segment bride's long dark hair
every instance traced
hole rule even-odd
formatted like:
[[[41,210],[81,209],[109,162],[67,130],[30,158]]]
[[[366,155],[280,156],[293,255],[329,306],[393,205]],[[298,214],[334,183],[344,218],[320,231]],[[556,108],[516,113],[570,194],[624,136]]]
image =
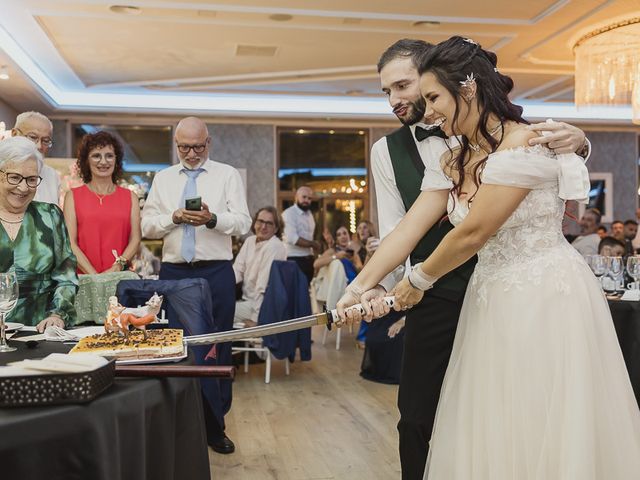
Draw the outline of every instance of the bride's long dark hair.
[[[451,121],[451,127],[457,124],[461,101],[467,102],[463,95],[463,82],[472,74],[476,84],[476,95],[479,112],[478,132],[494,152],[500,144],[504,135],[504,122],[511,121],[522,123],[529,123],[521,117],[523,109],[509,100],[508,96],[514,85],[512,78],[497,72],[497,57],[495,53],[482,49],[481,46],[470,40],[459,36],[454,36],[427,50],[420,59],[418,71],[420,75],[429,72],[433,73],[440,83],[455,98],[456,106],[454,117]],[[468,139],[462,135],[460,153],[449,162],[448,167],[459,172],[459,178],[454,183],[453,194],[458,194],[465,179],[464,160],[470,148]],[[500,120],[502,132],[498,141],[488,132],[487,121],[492,113]],[[479,174],[487,159],[485,156],[473,169],[474,184],[479,188]]]

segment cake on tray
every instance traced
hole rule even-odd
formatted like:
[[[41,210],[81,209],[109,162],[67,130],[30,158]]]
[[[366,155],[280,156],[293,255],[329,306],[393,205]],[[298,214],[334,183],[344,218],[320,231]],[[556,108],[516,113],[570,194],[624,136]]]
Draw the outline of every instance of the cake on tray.
[[[147,340],[141,330],[135,330],[130,332],[127,339],[121,334],[114,332],[92,335],[81,339],[78,343],[69,353],[92,353],[104,356],[112,356],[122,359],[145,359],[171,357],[180,356],[183,352],[183,331],[179,329],[155,329],[147,331]]]

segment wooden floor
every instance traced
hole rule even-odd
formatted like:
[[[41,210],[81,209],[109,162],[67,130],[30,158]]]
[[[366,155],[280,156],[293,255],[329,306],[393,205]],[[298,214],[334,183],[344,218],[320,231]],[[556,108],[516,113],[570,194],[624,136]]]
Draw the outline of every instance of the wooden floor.
[[[344,329],[341,350],[335,351],[335,332],[330,333],[326,346],[321,345],[323,327],[315,327],[312,362],[293,362],[290,377],[284,375],[284,361],[273,361],[271,383],[264,384],[264,364],[251,365],[248,374],[239,369],[233,388],[233,407],[226,417],[226,432],[236,445],[236,453],[222,456],[209,449],[212,480],[315,479],[362,480],[400,478],[396,425],[398,418],[396,404],[397,386],[379,384],[362,379],[359,375],[362,350],[355,349],[355,336]]]

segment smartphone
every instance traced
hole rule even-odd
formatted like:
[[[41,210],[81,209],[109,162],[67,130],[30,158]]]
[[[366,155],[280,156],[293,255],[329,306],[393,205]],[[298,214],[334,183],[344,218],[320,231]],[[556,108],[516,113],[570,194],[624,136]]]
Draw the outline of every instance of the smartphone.
[[[345,253],[346,252],[348,256],[353,256],[355,252],[353,249],[349,248],[346,248],[348,249],[345,249]]]
[[[196,197],[192,198],[189,198],[185,199],[185,209],[187,210],[196,211],[200,211],[202,208],[202,204],[201,197]]]

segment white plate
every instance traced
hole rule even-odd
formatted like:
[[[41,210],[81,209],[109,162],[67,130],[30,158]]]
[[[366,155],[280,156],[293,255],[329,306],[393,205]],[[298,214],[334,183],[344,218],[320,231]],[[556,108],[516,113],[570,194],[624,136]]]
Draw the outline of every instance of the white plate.
[[[158,358],[132,359],[120,359],[116,360],[116,363],[122,365],[148,364],[165,363],[173,363],[178,362],[188,357],[187,346],[185,342],[183,345],[183,352],[180,354],[174,356]]]
[[[7,322],[5,323],[6,327],[6,332],[14,331],[18,331],[22,329],[24,326],[24,324],[13,322]]]

